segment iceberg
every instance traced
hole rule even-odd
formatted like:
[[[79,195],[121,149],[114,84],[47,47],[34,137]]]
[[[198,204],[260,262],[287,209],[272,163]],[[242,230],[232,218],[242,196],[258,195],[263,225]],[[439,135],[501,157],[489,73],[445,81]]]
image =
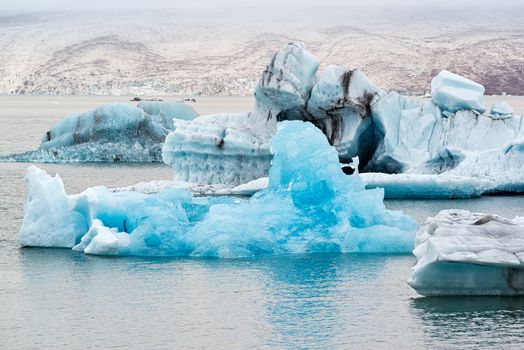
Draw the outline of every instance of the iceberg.
[[[331,65],[325,68],[318,81],[313,87],[307,106],[307,110],[311,115],[314,124],[322,130],[330,142],[338,150],[340,162],[351,162],[353,157],[358,156],[363,162],[370,158],[375,148],[375,140],[370,106],[385,93],[378,88],[358,69],[352,71],[340,66]]]
[[[190,107],[182,103],[160,102],[141,102],[136,108],[128,104],[113,104],[102,106],[88,112],[71,114],[52,127],[43,138],[39,149],[21,154],[4,157],[5,160],[29,162],[161,162],[161,151],[164,140],[168,133],[173,130],[173,119],[180,118],[186,120],[194,119],[198,115]]]
[[[403,181],[416,178],[414,174],[427,175],[438,175],[440,179],[454,182],[457,187],[467,179],[482,193],[521,192],[524,184],[523,166],[524,154],[521,146],[524,133],[522,116],[512,115],[502,119],[480,114],[472,110],[461,110],[445,117],[438,106],[431,102],[416,101],[393,92],[378,100],[372,107],[377,147],[371,159],[363,170],[367,172],[380,172],[390,174],[405,174]]]
[[[491,115],[494,116],[506,116],[514,114],[513,110],[507,101],[500,101],[495,103],[494,103],[491,108]]]
[[[277,52],[262,74],[255,91],[254,112],[235,115],[215,115],[184,122],[169,136],[164,148],[164,161],[175,169],[175,181],[196,182],[209,185],[218,184],[232,187],[267,176],[271,155],[267,150],[278,123],[288,120],[309,121],[321,130],[338,152],[338,161],[347,165],[355,157],[359,158],[360,173],[382,173],[385,175],[368,175],[369,180],[386,186],[386,197],[464,198],[504,192],[522,193],[524,189],[524,132],[522,116],[513,114],[495,115],[484,115],[484,86],[447,71],[442,71],[431,81],[432,100],[405,97],[396,92],[387,92],[377,86],[358,69],[352,70],[336,65],[328,65],[321,72],[318,60],[300,43],[289,43]],[[234,130],[236,142],[222,142],[228,130]],[[494,111],[504,113],[510,112],[504,105]]]
[[[190,106],[184,103],[180,102],[154,101],[142,101],[138,103],[137,108],[143,110],[147,115],[151,116],[152,120],[169,130],[174,130],[173,119],[186,120],[192,120],[200,116]]]
[[[274,119],[261,118],[252,113],[237,113],[235,114],[222,114],[202,116],[192,121],[178,120],[174,121],[175,130],[168,135],[163,146],[162,156],[165,163],[173,167],[176,180],[202,184],[216,184],[239,185],[267,175],[271,162],[270,143],[276,124]]]
[[[311,92],[311,90],[316,81],[316,76],[320,61],[307,51],[303,43],[289,43],[273,55],[270,63],[263,72],[254,92],[256,102],[255,109],[255,113],[267,119],[277,118],[281,112],[300,114],[304,111]]]
[[[432,101],[444,111],[454,113],[460,110],[473,110],[481,114],[486,110],[483,104],[484,100],[484,94],[485,88],[481,85],[477,83],[453,73],[443,70],[431,81],[431,91]]]
[[[415,248],[413,252],[417,260],[408,283],[420,294],[426,296],[453,295],[524,295],[524,217],[517,217],[510,220],[498,216],[471,212],[463,210],[444,210],[434,217],[430,217],[419,230],[416,237]]]
[[[405,253],[412,249],[416,226],[412,219],[402,213],[387,210],[383,203],[383,191],[379,189],[367,190],[358,175],[345,176],[338,164],[338,153],[328,143],[321,131],[309,123],[298,121],[281,122],[270,146],[273,154],[267,187],[248,199],[233,197],[193,197],[189,190],[169,188],[156,193],[147,193],[124,191],[111,191],[102,186],[90,188],[78,195],[66,195],[59,176],[52,177],[34,166],[30,167],[26,177],[29,189],[19,241],[25,246],[49,246],[66,247],[89,254],[114,255],[219,257],[225,258],[253,257],[258,255],[321,252]],[[50,215],[49,204],[54,209]]]

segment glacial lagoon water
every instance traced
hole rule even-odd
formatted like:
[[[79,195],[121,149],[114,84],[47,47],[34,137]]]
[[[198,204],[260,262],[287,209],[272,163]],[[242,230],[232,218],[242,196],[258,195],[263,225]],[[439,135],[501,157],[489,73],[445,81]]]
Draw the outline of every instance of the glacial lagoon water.
[[[296,255],[239,260],[122,258],[97,257],[62,249],[20,249],[18,235],[26,193],[23,177],[28,164],[0,163],[0,349],[106,348],[207,349],[275,348],[280,349],[376,349],[380,348],[433,349],[521,349],[524,342],[524,298],[421,298],[406,283],[414,258],[409,255],[367,255],[335,254]],[[0,143],[0,155],[35,148],[48,125],[61,117],[67,108],[81,110],[93,105],[105,103],[108,98],[73,98],[54,104],[56,97],[10,99],[0,107],[0,120],[4,138]],[[79,192],[87,187],[102,184],[112,187],[171,177],[171,169],[161,165],[48,165],[41,166],[49,172],[60,174],[69,193]],[[452,201],[446,200],[398,200],[385,202],[389,208],[403,210],[419,222],[443,209],[454,207],[511,216],[524,215],[524,197],[514,196]],[[228,104],[226,98],[219,110],[237,110],[244,107],[240,99]]]

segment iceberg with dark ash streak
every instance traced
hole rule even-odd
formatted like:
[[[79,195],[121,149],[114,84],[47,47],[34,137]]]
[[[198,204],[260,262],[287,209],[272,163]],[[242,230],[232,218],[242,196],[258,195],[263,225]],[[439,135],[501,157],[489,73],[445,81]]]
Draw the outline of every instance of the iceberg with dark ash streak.
[[[141,102],[137,107],[127,104],[109,104],[87,112],[71,114],[55,125],[44,135],[39,150],[3,157],[3,160],[27,162],[160,162],[162,146],[166,136],[173,128],[173,119],[179,119],[190,120],[198,116],[191,107],[182,103],[156,102]]]
[[[515,114],[504,104],[494,105],[491,115],[484,115],[484,86],[447,71],[442,71],[432,81],[432,100],[425,100],[407,97],[394,92],[387,92],[373,84],[361,71],[330,64],[320,72],[319,62],[302,44],[290,43],[277,52],[263,73],[255,90],[255,112],[236,116],[234,120],[226,115],[215,115],[186,122],[169,137],[164,154],[166,162],[174,167],[176,180],[237,185],[267,175],[269,154],[262,150],[267,149],[277,123],[287,120],[309,121],[319,128],[338,152],[340,163],[350,163],[354,157],[359,157],[359,169],[365,173],[383,173],[379,182],[386,187],[386,193],[396,197],[437,197],[458,198],[479,196],[485,193],[524,192],[524,136],[523,117]],[[228,149],[235,150],[235,160],[246,159],[248,166],[243,167],[231,161]],[[231,129],[237,137],[223,138]],[[223,168],[218,157],[222,157],[224,164]],[[203,138],[196,134],[213,136]]]

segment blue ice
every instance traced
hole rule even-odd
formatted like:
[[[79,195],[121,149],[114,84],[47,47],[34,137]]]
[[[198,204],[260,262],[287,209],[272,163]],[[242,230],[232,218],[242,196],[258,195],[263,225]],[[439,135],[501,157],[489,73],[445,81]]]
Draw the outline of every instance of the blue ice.
[[[248,199],[229,197],[193,197],[189,191],[178,189],[168,189],[155,194],[147,194],[132,192],[112,192],[103,186],[90,188],[78,195],[67,195],[58,176],[52,177],[36,167],[29,168],[27,176],[29,191],[20,238],[23,246],[51,246],[68,247],[91,254],[158,256],[202,256],[228,258],[251,257],[261,255],[320,252],[408,253],[413,247],[416,224],[411,218],[401,213],[387,210],[383,203],[383,189],[366,190],[364,184],[358,175],[346,176],[339,167],[337,151],[329,145],[321,131],[308,122],[290,121],[280,124],[271,146],[274,157],[271,164],[268,187]]]

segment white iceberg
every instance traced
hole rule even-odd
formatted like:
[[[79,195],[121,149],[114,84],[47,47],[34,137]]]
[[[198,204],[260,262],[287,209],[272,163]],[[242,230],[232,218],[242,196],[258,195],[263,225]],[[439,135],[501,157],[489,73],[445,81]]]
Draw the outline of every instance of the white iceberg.
[[[464,179],[471,178],[470,183],[480,185],[477,189],[483,193],[487,192],[494,193],[502,191],[521,192],[524,184],[524,154],[522,144],[524,136],[523,117],[516,114],[502,120],[479,114],[471,110],[461,110],[444,118],[438,106],[430,102],[415,101],[392,92],[372,105],[373,119],[377,141],[377,147],[371,159],[363,170],[373,172],[435,175],[447,182],[458,180],[455,185],[465,184]],[[403,177],[403,181],[416,178],[415,176]]]
[[[473,110],[482,114],[486,110],[484,106],[484,93],[485,89],[482,85],[458,75],[445,70],[443,70],[431,81],[431,89],[432,101],[444,111],[454,113],[460,110]]]
[[[345,176],[338,165],[338,154],[328,143],[320,130],[307,122],[283,122],[272,141],[273,160],[269,174],[269,186],[249,199],[229,197],[193,197],[189,191],[181,189],[169,189],[153,194],[123,191],[114,193],[103,186],[91,188],[77,195],[65,195],[59,176],[52,178],[43,171],[35,167],[29,168],[27,178],[29,185],[28,201],[25,210],[20,240],[24,246],[53,246],[68,247],[90,254],[160,256],[203,256],[235,258],[271,254],[318,252],[365,252],[402,253],[412,250],[416,225],[414,221],[401,213],[387,210],[383,203],[382,189],[366,190],[358,175]],[[56,203],[50,215],[48,203]]]
[[[165,163],[173,167],[176,180],[201,184],[216,184],[239,185],[267,175],[271,160],[270,141],[276,126],[275,118],[268,120],[250,113],[239,113],[235,114],[219,114],[200,117],[192,121],[174,120],[175,130],[168,135],[164,143],[162,156]]]
[[[419,294],[427,296],[448,295],[524,295],[524,217],[520,217],[510,220],[494,215],[480,214],[462,210],[446,210],[440,212],[437,216],[428,218],[417,234],[414,251],[417,261],[412,270],[412,275],[408,282]]]
[[[491,115],[496,116],[505,116],[514,114],[513,110],[507,101],[500,101],[495,103],[494,103],[491,108]]]
[[[137,108],[127,104],[109,104],[87,112],[71,114],[52,127],[43,138],[39,150],[3,157],[3,160],[30,162],[161,162],[161,151],[164,140],[168,133],[173,130],[173,120],[180,118],[186,120],[194,119],[197,115],[192,108],[182,103],[160,102],[141,102]]]
[[[384,173],[392,176],[368,176],[369,180],[386,186],[386,194],[393,197],[405,195],[410,197],[453,198],[475,197],[487,193],[513,192],[518,194],[524,190],[524,132],[522,116],[511,114],[498,118],[482,114],[484,86],[447,71],[442,71],[432,80],[432,101],[427,101],[403,96],[395,92],[388,93],[377,87],[358,69],[352,71],[341,66],[329,65],[319,73],[319,61],[300,44],[290,43],[276,53],[264,72],[255,91],[255,111],[231,118],[227,115],[202,118],[187,122],[168,137],[164,160],[175,168],[175,181],[199,182],[208,185],[219,184],[231,187],[266,176],[270,154],[266,151],[275,129],[275,124],[284,120],[301,120],[310,121],[321,130],[338,152],[340,161],[347,164],[357,155],[360,160],[359,170],[364,173]],[[242,139],[241,147],[226,146],[218,148],[227,129],[233,129],[237,139]],[[233,159],[228,153],[228,149],[235,150]]]

